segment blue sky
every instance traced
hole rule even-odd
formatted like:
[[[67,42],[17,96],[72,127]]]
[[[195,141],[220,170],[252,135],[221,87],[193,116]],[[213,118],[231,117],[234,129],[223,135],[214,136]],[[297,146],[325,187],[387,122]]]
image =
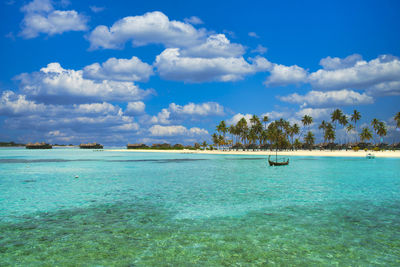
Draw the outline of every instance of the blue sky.
[[[99,142],[111,145],[142,142],[149,143],[163,142],[188,144],[198,141],[209,141],[217,123],[222,120],[232,123],[251,114],[267,115],[272,119],[284,118],[297,123],[305,113],[312,116],[316,122],[312,128],[318,137],[317,123],[328,118],[333,108],[340,108],[349,115],[355,108],[363,114],[359,126],[367,124],[376,117],[388,125],[388,141],[399,139],[392,116],[400,110],[400,21],[398,17],[400,5],[398,1],[154,1],[52,1],[48,0],[20,1],[5,0],[0,3],[0,54],[0,139],[6,141],[44,141],[55,143]]]

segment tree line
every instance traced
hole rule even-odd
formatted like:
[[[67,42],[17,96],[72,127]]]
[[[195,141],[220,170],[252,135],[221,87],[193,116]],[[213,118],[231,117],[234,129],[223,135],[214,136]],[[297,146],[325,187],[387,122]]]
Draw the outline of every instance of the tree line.
[[[221,147],[242,148],[289,148],[293,149],[308,148],[312,148],[315,143],[315,134],[310,130],[310,126],[313,122],[313,118],[308,115],[304,115],[301,120],[301,125],[294,123],[292,124],[287,120],[282,119],[271,121],[268,116],[264,116],[260,119],[257,115],[253,115],[248,122],[243,116],[236,124],[228,126],[225,121],[221,121],[216,128],[216,133],[212,134],[212,140],[215,146]],[[320,130],[325,144],[334,144],[337,137],[337,133],[340,129],[344,129],[347,133],[356,132],[357,136],[355,142],[359,142],[358,137],[361,142],[366,142],[374,139],[377,145],[376,138],[379,136],[382,140],[387,134],[387,126],[384,122],[374,118],[370,124],[372,128],[366,126],[362,128],[360,133],[358,133],[357,123],[362,117],[360,112],[356,110],[349,116],[345,115],[341,109],[335,109],[330,115],[330,121],[323,120],[318,126],[318,130]],[[400,127],[400,111],[393,116],[399,129]]]

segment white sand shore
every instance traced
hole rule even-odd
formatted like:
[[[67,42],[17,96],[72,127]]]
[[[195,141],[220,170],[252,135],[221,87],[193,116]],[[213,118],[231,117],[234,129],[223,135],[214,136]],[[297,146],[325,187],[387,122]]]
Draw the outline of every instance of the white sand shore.
[[[282,151],[278,152],[279,155],[292,156],[314,156],[321,157],[319,156],[328,157],[366,157],[367,153],[373,153],[377,157],[400,158],[400,151],[381,151],[377,152],[373,151],[367,151],[369,152],[361,151],[356,152],[354,151],[341,151],[337,150],[331,151],[320,151],[312,150],[314,151],[304,150],[299,150],[295,151]],[[212,150],[214,151],[206,150],[164,150],[142,149],[111,149],[106,151],[131,152],[155,152],[168,153],[191,154],[205,154],[238,155],[275,155],[275,152],[271,151],[232,151]]]

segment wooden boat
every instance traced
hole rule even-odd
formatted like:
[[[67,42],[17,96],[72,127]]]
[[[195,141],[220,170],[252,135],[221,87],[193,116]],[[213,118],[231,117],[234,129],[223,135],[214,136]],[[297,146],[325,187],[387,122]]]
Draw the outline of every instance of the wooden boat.
[[[271,157],[269,154],[268,161],[269,165],[272,166],[281,166],[288,165],[289,163],[289,159],[284,160],[283,159],[280,163],[276,157],[276,160],[274,161],[270,160],[270,156]]]

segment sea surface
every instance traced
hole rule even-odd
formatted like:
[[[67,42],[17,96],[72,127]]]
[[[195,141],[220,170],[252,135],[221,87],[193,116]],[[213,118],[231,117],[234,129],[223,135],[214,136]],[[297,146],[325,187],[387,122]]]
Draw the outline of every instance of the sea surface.
[[[291,157],[289,166],[267,167],[266,157],[242,155],[212,155],[99,151],[73,149],[27,150],[22,148],[0,149],[0,266],[400,266],[400,160],[388,158],[367,159],[363,158]]]

